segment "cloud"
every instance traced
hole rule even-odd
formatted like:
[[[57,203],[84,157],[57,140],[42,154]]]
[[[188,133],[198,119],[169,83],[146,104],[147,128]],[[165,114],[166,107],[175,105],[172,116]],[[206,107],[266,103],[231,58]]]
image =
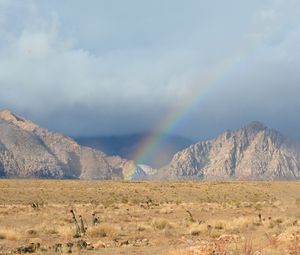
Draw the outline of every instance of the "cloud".
[[[194,137],[211,136],[228,127],[236,127],[255,118],[294,134],[300,126],[300,122],[293,120],[290,112],[300,107],[296,96],[299,92],[299,73],[296,69],[299,64],[299,3],[295,0],[254,1],[249,4],[231,0],[226,3],[219,1],[209,4],[205,1],[190,1],[184,5],[179,1],[169,1],[161,5],[156,1],[144,4],[139,1],[118,2],[92,1],[87,6],[78,1],[56,1],[44,3],[37,1],[12,1],[0,0],[0,88],[2,92],[0,96],[1,107],[10,108],[20,114],[28,117],[51,129],[73,135],[128,133],[143,130],[151,129],[177,104],[196,93],[201,94],[202,82],[210,74],[218,74],[220,63],[235,56],[239,49],[243,49],[243,57],[236,63],[232,64],[209,93],[190,114],[189,119],[191,123],[184,124],[178,132]],[[283,129],[282,121],[295,128]]]
[[[229,67],[206,97],[201,100],[182,126],[182,130],[185,130],[185,134],[203,138],[212,137],[228,128],[235,129],[253,120],[259,120],[274,128],[278,129],[288,136],[300,138],[299,130],[300,122],[296,116],[300,108],[298,97],[300,90],[300,75],[296,68],[300,65],[299,53],[300,49],[300,3],[296,1],[272,1],[272,5],[257,10],[253,15],[249,30],[245,31],[244,37],[247,41],[243,44],[241,58]]]
[[[31,117],[44,120],[49,116],[64,113],[70,115],[70,111],[78,111],[78,105],[90,109],[106,122],[110,121],[109,126],[113,125],[116,131],[121,131],[127,125],[115,126],[119,119],[123,119],[135,117],[139,119],[149,120],[143,125],[149,126],[173,100],[180,97],[187,88],[182,86],[192,79],[189,69],[177,61],[193,61],[192,57],[189,52],[176,50],[176,54],[168,51],[161,53],[159,49],[138,49],[114,50],[104,54],[96,54],[75,44],[73,38],[66,38],[61,32],[61,26],[58,15],[53,13],[46,18],[42,18],[34,2],[29,1],[30,5],[23,14],[20,20],[25,20],[23,27],[12,35],[9,28],[6,32],[6,38],[9,42],[0,49],[0,84],[5,93],[0,95],[2,106],[11,108],[22,114],[28,113]],[[99,132],[110,129],[107,127],[101,130],[105,125],[100,125],[99,130],[95,127],[93,132]],[[79,125],[77,132],[84,128]],[[127,120],[132,126],[133,120]],[[61,109],[74,109],[65,111]],[[27,7],[24,3],[21,7]]]

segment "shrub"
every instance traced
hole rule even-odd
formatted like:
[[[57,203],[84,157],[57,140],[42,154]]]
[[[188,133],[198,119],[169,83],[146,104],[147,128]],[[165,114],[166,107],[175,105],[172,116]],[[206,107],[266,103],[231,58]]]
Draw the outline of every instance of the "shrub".
[[[101,224],[98,226],[92,227],[89,231],[89,235],[92,237],[96,238],[103,237],[113,237],[117,236],[118,232],[118,229],[114,226],[110,224]]]
[[[168,228],[172,228],[171,224],[165,219],[159,218],[157,218],[152,221],[152,226],[157,229],[162,230]]]

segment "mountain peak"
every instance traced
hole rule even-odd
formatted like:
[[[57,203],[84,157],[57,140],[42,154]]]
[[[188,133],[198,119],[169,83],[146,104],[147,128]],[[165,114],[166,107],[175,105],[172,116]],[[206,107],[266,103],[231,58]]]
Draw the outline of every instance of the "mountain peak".
[[[38,178],[49,178],[106,179],[121,178],[123,177],[121,165],[125,160],[116,157],[112,160],[107,157],[103,152],[79,145],[70,138],[49,131],[40,127],[29,120],[18,116],[8,110],[2,110],[0,113],[0,177],[29,178],[33,177]]]
[[[17,118],[17,116],[13,114],[10,110],[6,109],[2,110],[0,110],[0,118],[4,119],[5,120],[13,120]]]
[[[229,178],[240,179],[269,180],[280,179],[300,179],[300,173],[299,167],[300,163],[300,155],[288,141],[285,137],[275,130],[268,128],[260,122],[254,121],[236,131],[232,132],[226,131],[216,139],[204,142],[199,142],[176,154],[168,165],[162,169],[160,174],[164,178],[187,179],[231,179]]]
[[[247,131],[255,133],[268,129],[264,124],[258,121],[253,121],[251,122],[244,127],[244,129],[248,130]]]
[[[9,110],[7,109],[5,109],[0,111],[0,119],[2,119],[7,122],[12,124],[24,130],[32,132],[30,131],[32,131],[39,126],[30,121],[20,117],[16,115]]]

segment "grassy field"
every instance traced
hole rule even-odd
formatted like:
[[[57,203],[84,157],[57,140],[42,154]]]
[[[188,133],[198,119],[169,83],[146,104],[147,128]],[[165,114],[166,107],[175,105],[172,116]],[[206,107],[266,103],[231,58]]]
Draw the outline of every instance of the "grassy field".
[[[31,252],[38,254],[48,254],[67,253],[71,251],[75,254],[105,254],[109,255],[128,254],[154,255],[158,254],[175,255],[217,254],[221,255],[236,254],[254,255],[263,254],[300,254],[300,182],[150,182],[82,181],[7,180],[0,180],[0,254],[9,254]],[[78,231],[70,210],[74,211],[79,227]],[[81,228],[81,218],[84,224]]]

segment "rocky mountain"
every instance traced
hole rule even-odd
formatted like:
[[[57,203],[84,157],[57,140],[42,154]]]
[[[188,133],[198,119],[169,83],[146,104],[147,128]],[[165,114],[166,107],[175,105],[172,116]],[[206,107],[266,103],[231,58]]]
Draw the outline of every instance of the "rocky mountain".
[[[132,159],[124,164],[122,168],[123,170],[124,179],[127,180],[141,180],[146,179],[148,175],[147,175],[142,168],[135,164],[135,163]]]
[[[119,157],[108,157],[102,152],[87,147],[81,146],[72,139],[57,133],[50,132],[47,130],[38,126],[30,121],[17,116],[6,109],[0,112],[0,176],[4,178],[52,178],[61,179],[65,178],[78,179],[106,179],[123,178],[122,167],[127,161]]]
[[[80,145],[71,138],[47,130],[30,121],[15,115],[6,109],[0,112],[0,178],[35,178],[76,179],[124,179],[133,180],[158,178],[163,179],[198,179],[202,180],[217,179],[267,180],[284,179],[300,179],[300,159],[299,146],[292,143],[277,131],[268,128],[257,121],[235,131],[226,131],[215,139],[196,143],[175,154],[168,165],[158,170],[143,164],[137,166],[133,160],[127,160],[118,156],[108,156],[101,151]]]
[[[290,141],[277,131],[268,128],[258,122],[254,122],[236,131],[226,131],[215,139],[207,141],[202,141],[192,145],[176,154],[167,166],[159,170],[155,178],[172,179],[202,179],[200,180],[215,179],[270,180],[281,179],[300,179],[300,155],[299,151]]]
[[[155,169],[147,165],[142,164],[138,164],[138,168],[139,166],[147,176],[150,177],[155,174],[157,173],[157,169]]]
[[[125,159],[134,160],[136,152],[145,140],[151,140],[156,138],[157,134],[151,133],[138,133],[136,134],[126,135],[99,137],[80,137],[74,138],[80,145],[87,146],[104,152],[108,155],[117,155]],[[155,168],[159,168],[169,163],[174,155],[176,153],[194,143],[187,138],[175,135],[168,135],[160,145],[154,150],[152,154],[148,156],[142,164],[149,165]]]

